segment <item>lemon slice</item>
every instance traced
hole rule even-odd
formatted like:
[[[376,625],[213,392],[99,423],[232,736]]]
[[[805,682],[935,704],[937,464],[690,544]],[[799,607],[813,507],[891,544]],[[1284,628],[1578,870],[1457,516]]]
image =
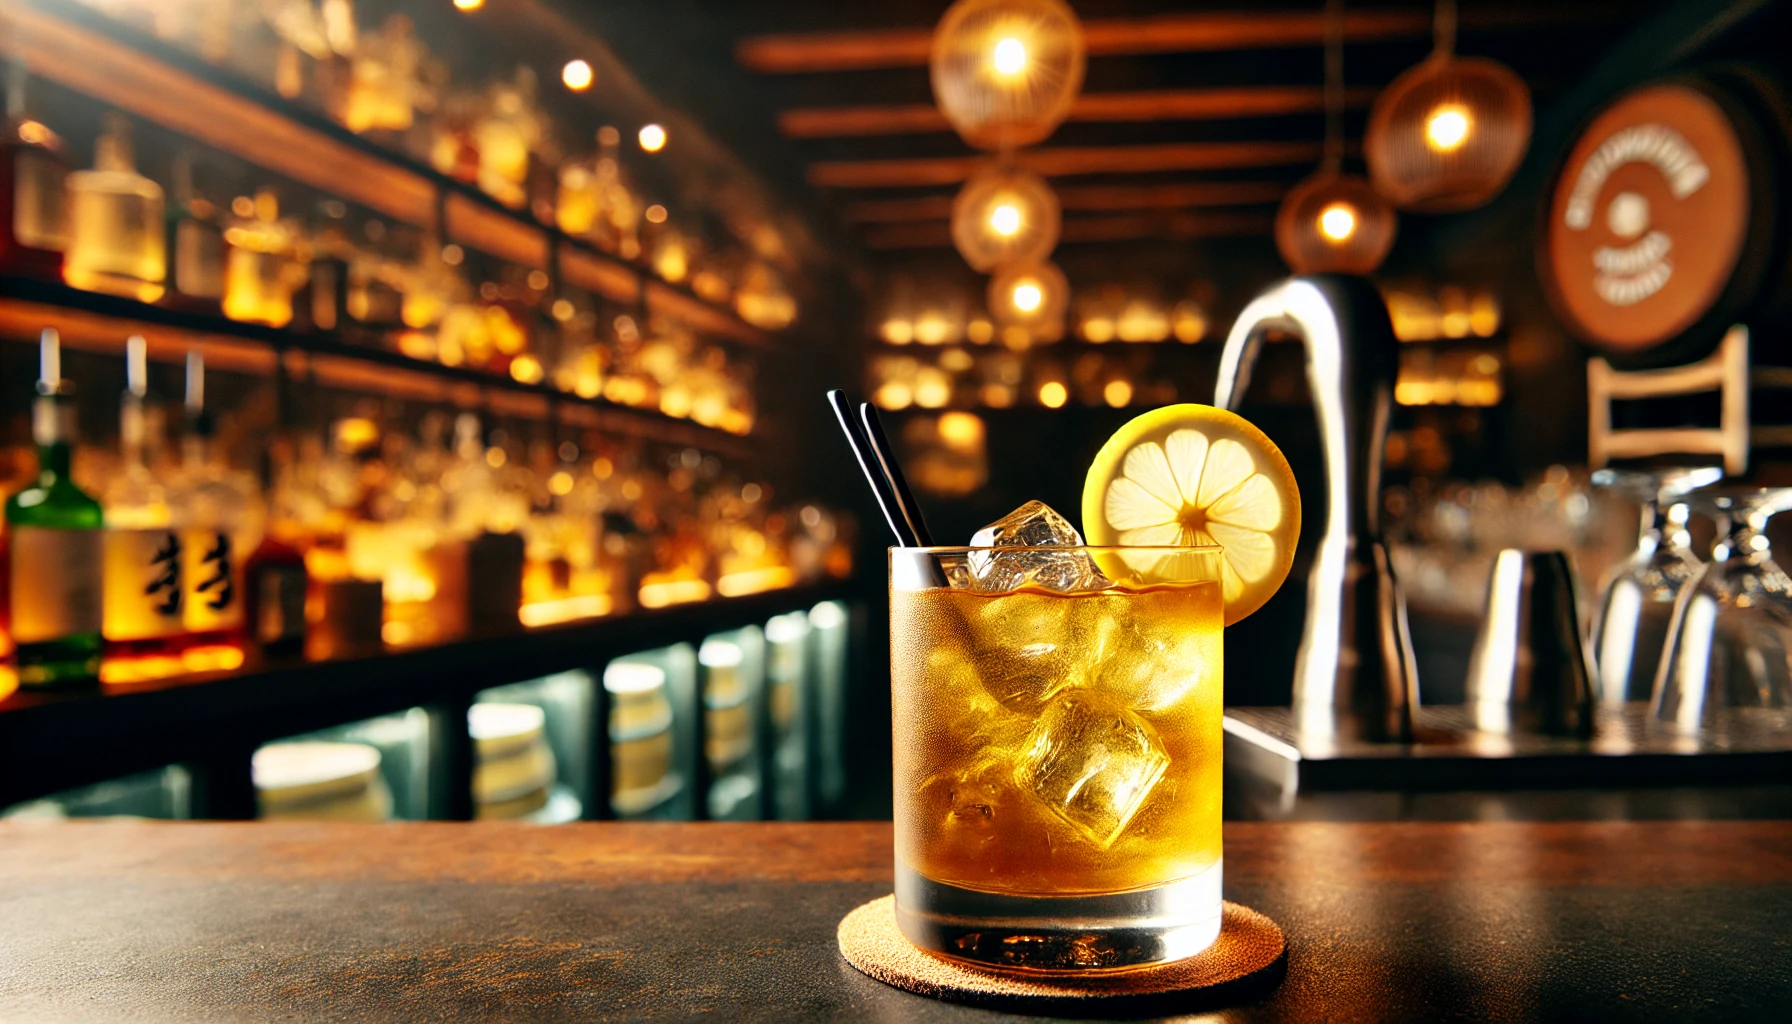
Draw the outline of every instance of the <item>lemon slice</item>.
[[[1102,447],[1089,470],[1083,494],[1083,528],[1089,545],[1158,546],[1216,545],[1223,548],[1222,583],[1226,625],[1234,623],[1253,613],[1276,592],[1288,574],[1300,528],[1300,500],[1294,477],[1283,454],[1258,428],[1232,412],[1205,405],[1179,404],[1147,412],[1124,425]],[[1137,576],[1148,582],[1173,578],[1173,556],[1103,553],[1096,559],[1113,577]]]

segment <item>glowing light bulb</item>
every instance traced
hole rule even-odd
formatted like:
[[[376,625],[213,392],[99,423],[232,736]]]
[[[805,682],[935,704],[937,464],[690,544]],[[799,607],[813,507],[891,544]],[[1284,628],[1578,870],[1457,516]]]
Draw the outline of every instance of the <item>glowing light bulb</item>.
[[[453,0],[455,7],[462,11],[472,11],[480,9],[484,4],[484,0]]]
[[[567,88],[576,92],[583,91],[591,86],[594,76],[593,69],[589,63],[581,59],[576,59],[567,63],[563,68],[562,79]]]
[[[1357,217],[1353,208],[1344,202],[1331,203],[1323,209],[1318,219],[1318,225],[1321,233],[1327,238],[1336,242],[1346,241],[1353,235],[1357,225]]]
[[[1012,237],[1020,231],[1022,226],[1022,216],[1018,207],[1009,203],[1004,203],[997,206],[991,211],[989,222],[991,229],[997,234],[1004,237]]]
[[[1031,313],[1037,311],[1043,303],[1044,295],[1042,288],[1036,283],[1029,281],[1024,281],[1015,285],[1011,293],[1010,300],[1015,309],[1024,313]]]
[[[997,42],[992,53],[992,62],[995,69],[999,74],[1010,77],[1019,75],[1025,70],[1028,60],[1028,54],[1025,46],[1018,38],[1006,37]]]
[[[1056,381],[1051,381],[1044,384],[1039,388],[1038,395],[1041,404],[1054,409],[1062,407],[1068,399],[1068,393],[1065,385]]]
[[[1445,104],[1433,109],[1425,123],[1426,142],[1431,149],[1441,152],[1453,152],[1465,143],[1471,129],[1471,122],[1468,110],[1459,104]]]
[[[657,124],[649,124],[642,127],[638,134],[639,145],[645,151],[651,153],[657,152],[665,147],[667,140],[667,134],[664,128]]]

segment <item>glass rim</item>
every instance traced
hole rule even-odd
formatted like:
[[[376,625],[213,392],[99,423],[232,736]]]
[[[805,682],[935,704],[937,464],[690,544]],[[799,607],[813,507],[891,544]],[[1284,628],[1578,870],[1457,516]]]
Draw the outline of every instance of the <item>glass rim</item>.
[[[887,549],[892,553],[915,554],[966,554],[978,552],[1049,551],[1064,552],[1156,552],[1190,554],[1210,553],[1223,555],[1225,548],[1219,545],[1167,545],[1064,545],[930,546],[910,546],[892,545]]]

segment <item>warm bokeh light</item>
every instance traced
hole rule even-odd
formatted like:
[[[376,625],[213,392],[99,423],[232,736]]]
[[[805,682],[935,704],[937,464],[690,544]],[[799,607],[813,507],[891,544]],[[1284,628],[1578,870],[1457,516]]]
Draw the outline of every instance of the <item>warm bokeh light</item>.
[[[643,214],[644,218],[650,223],[658,224],[663,223],[668,219],[669,214],[666,207],[658,203],[647,206]]]
[[[1025,44],[1017,38],[1007,37],[998,41],[992,51],[992,65],[999,74],[1010,77],[1019,75],[1025,71],[1028,61],[1028,54]]]
[[[1470,114],[1466,108],[1459,104],[1444,104],[1434,108],[1426,120],[1425,131],[1427,145],[1437,152],[1451,152],[1460,148],[1467,140],[1471,126]]]
[[[1044,384],[1039,388],[1038,395],[1041,404],[1053,409],[1061,408],[1068,399],[1068,391],[1064,384],[1056,381],[1051,381]]]
[[[1332,241],[1341,242],[1348,240],[1356,230],[1357,216],[1352,207],[1344,203],[1333,203],[1323,209],[1318,219],[1318,224],[1321,234]]]
[[[1039,284],[1031,281],[1023,281],[1016,284],[1012,290],[1010,300],[1014,308],[1024,313],[1030,313],[1039,309],[1044,299],[1043,290]]]
[[[1123,408],[1131,402],[1133,395],[1133,386],[1125,380],[1114,380],[1105,385],[1103,393],[1104,399],[1109,406],[1116,408]]]
[[[586,90],[591,86],[594,77],[591,65],[582,59],[576,59],[569,62],[563,67],[562,78],[564,84],[571,90],[577,92]]]
[[[484,4],[485,0],[453,0],[455,7],[462,11],[472,11],[480,9]]]
[[[962,449],[968,449],[981,443],[985,435],[984,423],[977,415],[966,412],[955,411],[942,414],[938,422],[938,432],[942,441],[951,446]]]
[[[640,148],[649,153],[654,153],[663,149],[667,142],[667,134],[664,128],[657,124],[649,124],[642,127],[637,135]]]
[[[1022,229],[1022,217],[1020,209],[1011,203],[1003,203],[994,207],[990,214],[989,223],[992,230],[997,234],[1004,237],[1012,237]]]

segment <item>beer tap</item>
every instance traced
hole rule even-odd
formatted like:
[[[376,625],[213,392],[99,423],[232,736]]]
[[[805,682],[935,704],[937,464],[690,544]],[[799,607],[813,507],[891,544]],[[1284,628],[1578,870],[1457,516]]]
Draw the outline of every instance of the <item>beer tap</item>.
[[[1398,362],[1397,346],[1382,296],[1365,278],[1310,274],[1284,280],[1246,306],[1227,337],[1217,379],[1215,405],[1232,410],[1241,402],[1266,331],[1277,328],[1300,337],[1324,457],[1326,508],[1323,531],[1309,578],[1305,620],[1295,668],[1293,710],[1302,741],[1321,744],[1345,738],[1404,742],[1412,739],[1412,711],[1418,701],[1417,676],[1404,599],[1380,530],[1381,472]]]

